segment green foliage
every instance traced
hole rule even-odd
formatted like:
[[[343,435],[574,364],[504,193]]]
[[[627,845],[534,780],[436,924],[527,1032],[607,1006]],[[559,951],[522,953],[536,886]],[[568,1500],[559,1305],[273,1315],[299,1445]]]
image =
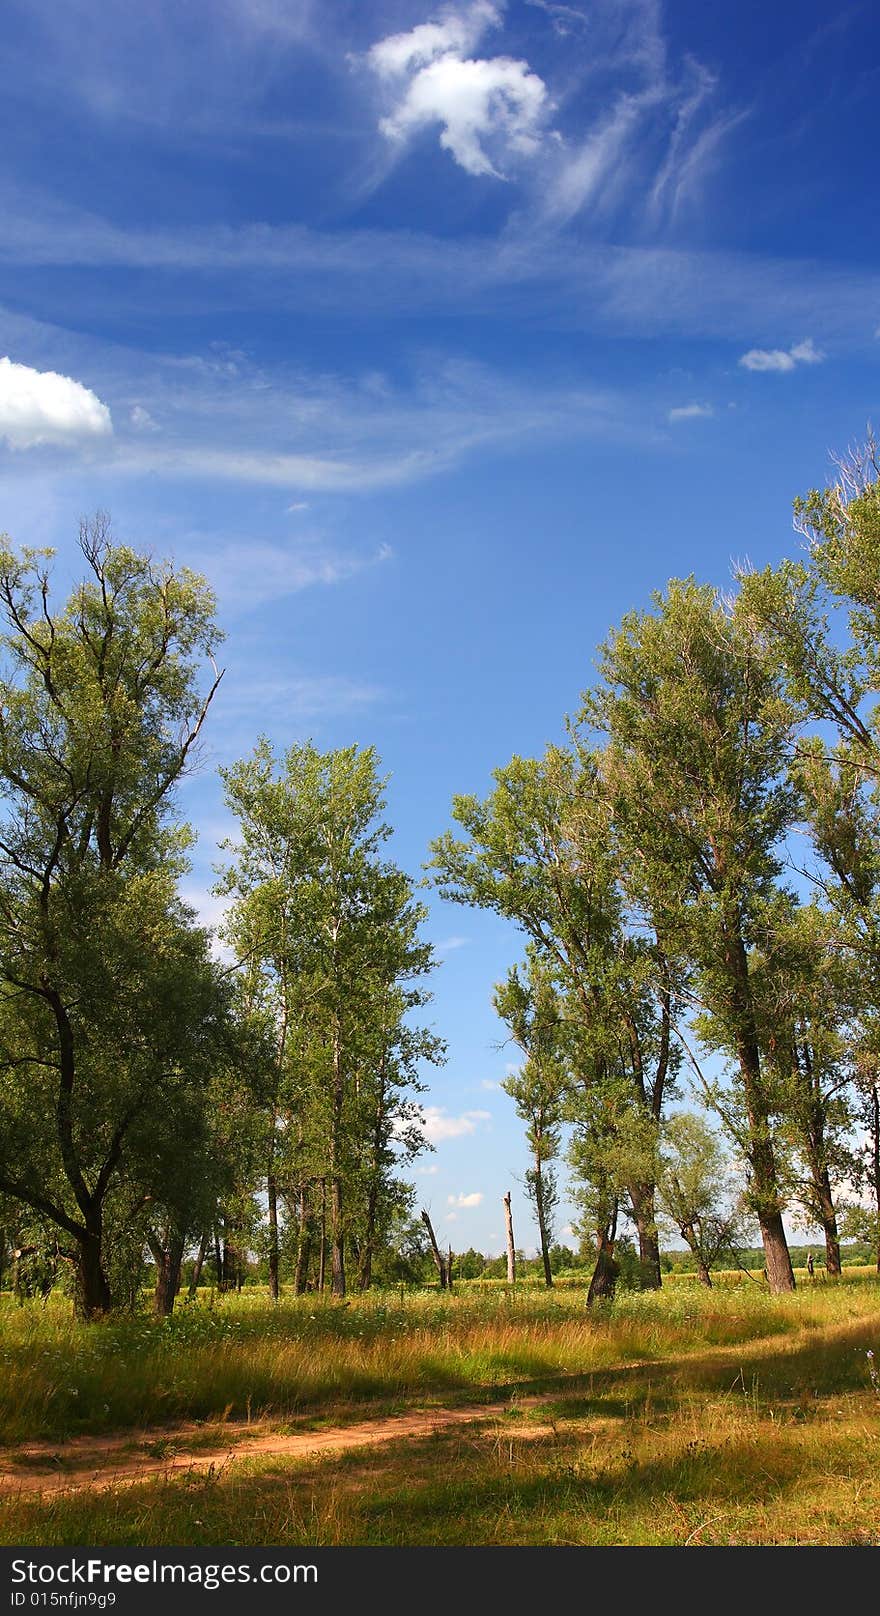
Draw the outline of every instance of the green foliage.
[[[104,519],[80,534],[89,574],[60,611],[52,609],[47,557],[32,551],[0,557],[0,604],[6,625],[0,693],[0,772],[5,794],[0,851],[0,1037],[4,1114],[0,1127],[0,1187],[60,1227],[79,1268],[79,1302],[89,1314],[103,1311],[111,1297],[102,1265],[104,1203],[124,1170],[145,1196],[159,1191],[167,1163],[162,1144],[178,1102],[177,1128],[183,1124],[191,1086],[199,1087],[226,1013],[225,994],[202,933],[174,890],[189,833],[171,818],[173,790],[191,760],[219,675],[205,697],[198,688],[199,664],[217,645],[212,596],[202,580],[113,544]]]
[[[398,1175],[400,1167],[426,1147],[416,1096],[424,1086],[419,1069],[443,1060],[443,1042],[410,1018],[430,997],[420,983],[434,966],[431,947],[418,937],[426,910],[415,900],[412,881],[381,854],[391,830],[381,819],[384,792],[373,749],[349,748],[322,754],[310,744],[293,747],[279,761],[264,738],[250,758],[222,771],[229,805],[241,828],[217,890],[233,899],[223,932],[241,965],[244,990],[264,1018],[275,1044],[265,1123],[264,1169],[270,1197],[276,1189],[298,1226],[295,1237],[300,1268],[308,1244],[315,1245],[318,1184],[324,1206],[328,1194],[335,1291],[345,1291],[344,1244],[357,1251],[359,1283],[369,1285],[374,1258],[413,1197]]]

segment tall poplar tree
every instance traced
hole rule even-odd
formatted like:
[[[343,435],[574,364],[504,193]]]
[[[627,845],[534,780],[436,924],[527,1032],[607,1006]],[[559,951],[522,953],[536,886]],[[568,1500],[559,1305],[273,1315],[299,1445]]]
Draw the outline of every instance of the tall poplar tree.
[[[262,739],[252,757],[222,771],[228,805],[240,822],[240,835],[217,890],[233,898],[225,932],[242,962],[254,966],[277,1031],[277,1078],[268,1121],[267,1179],[270,1225],[270,1269],[277,1277],[277,1213],[278,1167],[300,1218],[300,1255],[306,1235],[310,1193],[320,1183],[323,1221],[329,1221],[332,1294],[346,1294],[346,1243],[359,1246],[361,1284],[368,1284],[382,1198],[398,1155],[411,1154],[423,1145],[416,1109],[406,1096],[417,1088],[416,1061],[442,1059],[441,1043],[407,1029],[406,1016],[427,997],[417,984],[433,967],[432,949],[418,937],[424,915],[409,878],[381,854],[391,830],[381,818],[384,800],[374,749],[352,747],[321,753],[310,744],[292,746],[278,761],[268,740]]]
[[[173,815],[173,790],[194,759],[198,738],[219,679],[211,657],[219,636],[213,620],[214,601],[203,579],[114,543],[106,519],[99,518],[79,535],[87,574],[60,609],[52,603],[49,552],[0,552],[0,616],[4,621],[0,674],[0,963],[4,1104],[0,1110],[0,1189],[58,1226],[77,1266],[77,1307],[86,1318],[98,1317],[111,1303],[104,1251],[104,1205],[128,1155],[207,1045],[203,1032],[221,1013],[205,935],[193,928],[174,891],[188,837]],[[205,662],[211,670],[206,691],[201,678]]]
[[[711,1017],[719,1047],[731,1055],[745,1124],[744,1150],[749,1165],[751,1202],[761,1230],[769,1282],[774,1293],[795,1288],[782,1215],[784,1199],[773,1129],[774,1101],[764,1059],[750,969],[750,952],[763,942],[777,902],[782,843],[795,818],[797,798],[786,777],[791,717],[776,666],[752,635],[744,633],[711,588],[673,580],[650,613],[630,613],[601,649],[601,683],[585,697],[581,722],[608,738],[603,768],[617,826],[638,861],[646,900],[663,931],[694,964],[698,998]]]

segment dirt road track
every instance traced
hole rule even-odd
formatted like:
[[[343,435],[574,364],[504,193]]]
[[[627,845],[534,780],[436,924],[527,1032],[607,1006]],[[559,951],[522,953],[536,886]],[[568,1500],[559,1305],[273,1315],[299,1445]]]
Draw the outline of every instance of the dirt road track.
[[[433,1432],[498,1417],[511,1408],[509,1399],[457,1408],[438,1407],[327,1429],[286,1434],[261,1425],[230,1427],[230,1438],[205,1447],[205,1428],[193,1424],[163,1431],[131,1432],[116,1438],[78,1437],[62,1445],[26,1444],[14,1453],[0,1455],[0,1495],[45,1494],[92,1488],[116,1487],[159,1476],[225,1469],[242,1458],[317,1458],[387,1442],[430,1436]],[[559,1398],[559,1390],[550,1393],[516,1399],[516,1408],[528,1408]],[[519,1435],[549,1434],[551,1428],[530,1426]]]

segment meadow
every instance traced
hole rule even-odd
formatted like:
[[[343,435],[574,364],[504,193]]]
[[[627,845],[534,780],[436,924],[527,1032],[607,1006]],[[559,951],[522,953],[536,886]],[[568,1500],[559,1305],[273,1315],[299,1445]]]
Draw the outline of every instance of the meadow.
[[[710,1292],[686,1275],[669,1277],[660,1293],[622,1291],[609,1309],[586,1313],[582,1283],[544,1288],[473,1281],[454,1290],[375,1293],[337,1304],[308,1295],[273,1305],[258,1287],[222,1297],[205,1293],[164,1321],[138,1314],[88,1326],[76,1323],[62,1301],[0,1306],[0,1542],[26,1544],[880,1544],[880,1282],[871,1270],[850,1268],[839,1283],[801,1281],[795,1294],[771,1297],[757,1279],[728,1274]],[[153,1473],[142,1477],[130,1464],[150,1458]]]

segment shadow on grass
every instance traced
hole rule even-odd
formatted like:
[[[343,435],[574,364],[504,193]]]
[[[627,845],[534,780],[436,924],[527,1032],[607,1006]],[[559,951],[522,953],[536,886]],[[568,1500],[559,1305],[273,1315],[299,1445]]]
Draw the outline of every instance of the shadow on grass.
[[[271,1461],[268,1468],[192,1473],[103,1493],[63,1494],[49,1500],[9,1499],[3,1540],[25,1544],[291,1544],[674,1543],[711,1528],[729,1542],[878,1542],[877,1465],[870,1430],[877,1407],[869,1389],[865,1352],[878,1340],[879,1320],[860,1320],[806,1343],[731,1349],[685,1360],[596,1371],[577,1390],[568,1379],[562,1396],[527,1410],[516,1405],[526,1386],[510,1386],[508,1409],[483,1423],[323,1460]],[[780,1404],[806,1398],[823,1423],[813,1430]],[[586,1429],[558,1427],[547,1433],[548,1422],[582,1421]],[[847,1396],[838,1410],[830,1400]],[[529,1432],[530,1420],[545,1429]]]

